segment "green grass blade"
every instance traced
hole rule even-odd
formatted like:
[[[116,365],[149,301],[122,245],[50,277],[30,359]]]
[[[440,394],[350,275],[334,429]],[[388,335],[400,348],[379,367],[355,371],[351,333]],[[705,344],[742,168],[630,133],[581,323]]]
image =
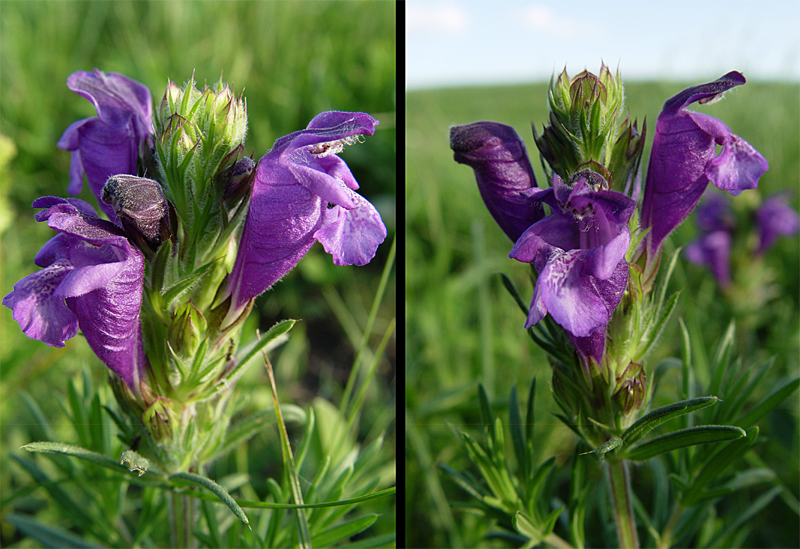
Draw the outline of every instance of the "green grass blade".
[[[520,471],[522,471],[522,478],[527,480],[530,464],[530,457],[527,452],[527,448],[523,430],[522,419],[518,401],[516,385],[514,385],[511,390],[509,402],[509,427],[515,453]]]
[[[296,505],[304,504],[303,496],[299,481],[299,477],[294,460],[288,435],[283,418],[277,392],[273,369],[266,352],[262,353],[269,379],[281,442],[281,451],[285,474],[289,482],[293,500]],[[311,549],[311,537],[306,513],[304,509],[298,508],[294,510],[297,527],[299,547]]]
[[[776,407],[800,386],[800,378],[796,378],[785,383],[776,389],[766,397],[748,413],[737,422],[745,428],[752,426],[764,416]]]
[[[369,514],[337,525],[311,538],[312,546],[323,547],[333,547],[336,543],[349,538],[362,532],[374,524],[378,516],[377,514]]]
[[[55,527],[46,525],[36,520],[23,515],[11,514],[3,518],[28,536],[38,541],[44,547],[56,549],[61,549],[67,547],[80,549],[87,548],[98,548],[102,546],[90,543],[76,535],[68,531]]]
[[[478,384],[479,407],[481,423],[488,431],[488,437],[491,442],[494,438],[494,422],[492,418],[491,407],[489,399],[485,389],[482,384]]]
[[[688,490],[684,495],[683,503],[687,506],[691,506],[700,500],[703,494],[712,481],[720,476],[737,460],[748,450],[758,436],[759,430],[757,426],[747,430],[747,436],[733,441],[723,447],[713,455],[690,484]]]
[[[782,487],[776,487],[763,494],[733,520],[725,525],[723,531],[707,544],[706,547],[721,547],[726,546],[722,542],[730,536],[734,535],[737,530],[744,524],[765,508],[782,491]]]
[[[49,440],[57,438],[38,404],[31,395],[24,391],[20,391],[20,395],[33,416],[36,423],[32,428],[34,438],[43,438]]]
[[[216,518],[214,505],[207,501],[201,501],[201,508],[209,530],[209,541],[208,545],[214,547],[222,547],[222,539],[220,535],[217,518]]]
[[[356,541],[347,545],[348,548],[353,549],[370,549],[384,547],[391,547],[396,546],[396,534],[386,534],[384,535],[377,536]]]
[[[350,405],[350,398],[355,386],[356,380],[360,369],[361,357],[365,350],[381,303],[391,274],[396,252],[396,236],[392,243],[372,305],[367,321],[365,325],[361,343],[356,353],[350,375],[344,391],[340,406],[340,411],[343,416]]]

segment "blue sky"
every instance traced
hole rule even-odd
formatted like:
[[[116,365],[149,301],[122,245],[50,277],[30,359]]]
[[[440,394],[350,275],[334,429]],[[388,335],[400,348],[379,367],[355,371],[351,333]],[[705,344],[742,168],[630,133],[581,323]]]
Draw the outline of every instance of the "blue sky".
[[[602,60],[613,70],[618,67],[623,78],[694,80],[715,78],[731,70],[740,70],[748,79],[800,81],[800,1],[796,0],[637,0],[580,1],[576,0],[407,0],[407,87],[412,90],[426,87],[521,82],[548,80],[553,72],[565,67],[572,76],[585,68],[596,73]]]

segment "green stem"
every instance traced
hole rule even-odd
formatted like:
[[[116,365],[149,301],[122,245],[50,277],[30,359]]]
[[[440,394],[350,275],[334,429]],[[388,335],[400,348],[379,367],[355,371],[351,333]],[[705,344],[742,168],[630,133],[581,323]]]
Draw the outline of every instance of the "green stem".
[[[171,530],[173,547],[181,549],[187,549],[193,547],[192,527],[193,525],[193,501],[190,497],[172,492],[171,495]]]
[[[544,540],[545,544],[556,549],[574,549],[574,547],[565,540],[557,535],[551,532]]]
[[[628,467],[624,459],[616,462],[606,462],[607,472],[618,536],[619,546],[626,549],[638,549],[639,545],[632,505],[632,497]]]
[[[673,509],[673,511],[660,537],[657,547],[668,549],[671,545],[673,532],[682,513],[683,509],[681,505],[676,503]]]

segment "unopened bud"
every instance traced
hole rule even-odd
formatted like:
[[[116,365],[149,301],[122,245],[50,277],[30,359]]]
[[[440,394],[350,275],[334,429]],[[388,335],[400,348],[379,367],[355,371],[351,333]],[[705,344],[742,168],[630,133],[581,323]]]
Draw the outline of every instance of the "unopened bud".
[[[634,411],[638,410],[642,405],[647,388],[645,371],[641,364],[631,362],[620,377],[618,378],[612,398],[620,408],[623,414],[627,415]]]
[[[591,163],[603,165],[608,174],[608,181],[612,190],[624,191],[631,175],[638,167],[644,145],[644,125],[640,136],[635,120],[632,126],[628,117],[622,122],[624,97],[622,82],[603,63],[598,77],[585,70],[570,80],[566,70],[551,81],[548,93],[550,111],[549,124],[544,127],[541,136],[534,130],[535,142],[542,156],[548,178],[555,172],[565,181],[569,180],[575,172]]]
[[[169,342],[173,350],[181,357],[193,357],[202,341],[206,337],[207,329],[207,323],[205,318],[194,306],[191,302],[187,302],[178,307],[169,329]]]

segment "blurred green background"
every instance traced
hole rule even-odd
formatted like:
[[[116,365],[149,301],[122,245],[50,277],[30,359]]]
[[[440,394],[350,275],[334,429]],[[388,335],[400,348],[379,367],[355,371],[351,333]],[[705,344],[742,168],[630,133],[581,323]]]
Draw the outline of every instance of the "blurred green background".
[[[30,202],[42,195],[66,196],[70,155],[55,144],[72,121],[96,115],[91,104],[65,87],[68,75],[77,70],[119,72],[150,87],[154,102],[159,102],[169,78],[181,85],[194,73],[198,87],[224,79],[245,95],[250,123],[244,150],[258,160],[280,136],[306,127],[313,116],[324,110],[364,111],[381,121],[374,136],[342,153],[361,186],[360,192],[378,208],[390,233],[373,261],[366,267],[335,267],[319,245],[315,247],[292,273],[257,301],[258,323],[263,330],[284,318],[303,319],[292,331],[290,341],[273,357],[281,399],[305,406],[317,395],[338,404],[396,231],[396,7],[393,2],[333,1],[277,2],[255,1],[145,2],[2,1],[0,7],[0,279],[5,296],[16,281],[36,270],[34,254],[54,233],[34,220]],[[60,404],[68,381],[86,368],[98,385],[104,385],[105,368],[79,336],[59,350],[26,338],[5,306],[0,313],[0,502],[30,480],[8,461],[8,454],[31,440],[30,417],[19,397],[20,390],[32,394],[57,432],[69,436]],[[393,336],[367,397],[358,440],[371,440],[386,430],[384,462],[393,465],[395,440],[395,341]],[[259,491],[259,481],[280,475],[280,456],[276,433],[265,432],[252,441],[248,468]],[[271,404],[264,369],[253,368],[242,381],[253,411]],[[396,313],[394,270],[369,341],[373,350]],[[394,497],[369,504],[382,514],[371,533],[395,532]],[[2,523],[2,546],[13,540],[12,528]],[[380,486],[394,484],[393,467]],[[96,203],[85,185],[81,198]]]
[[[530,127],[533,121],[539,132],[547,118],[546,83],[527,85],[420,90],[407,94],[406,281],[407,342],[406,395],[406,530],[408,547],[506,546],[502,540],[483,538],[492,528],[487,521],[460,504],[474,501],[435,466],[443,462],[458,471],[471,470],[457,429],[480,437],[477,384],[484,384],[497,414],[505,420],[508,395],[513,384],[524,397],[533,376],[537,377],[537,419],[535,448],[541,461],[554,454],[562,464],[575,446],[575,437],[550,413],[558,411],[549,390],[551,374],[544,353],[533,344],[523,328],[525,319],[500,282],[499,271],[510,276],[526,301],[533,293],[527,267],[508,258],[512,244],[491,218],[479,195],[472,169],[454,162],[449,145],[449,126],[485,120],[512,125],[525,141],[540,186],[547,187]],[[724,300],[709,272],[681,259],[671,282],[671,292],[683,288],[678,307],[657,349],[645,365],[649,374],[663,356],[681,356],[677,317],[683,317],[691,334],[694,363],[704,365],[733,316],[737,319],[736,349],[747,366],[776,355],[776,367],[756,391],[762,397],[784,378],[798,375],[798,314],[799,290],[798,238],[782,239],[767,255],[767,273],[776,296],[757,310]],[[754,207],[766,196],[785,189],[792,191],[791,205],[798,207],[800,88],[797,83],[750,82],[726,94],[724,102],[692,108],[719,118],[767,157],[771,168],[760,180],[758,191],[747,191],[732,201],[735,208]],[[772,468],[798,501],[798,398],[796,394],[761,423],[761,444],[755,452]],[[777,499],[752,520],[752,530],[745,547],[798,547],[798,513],[785,500]],[[646,169],[653,129],[664,101],[695,82],[626,82],[626,106],[632,118],[647,119],[648,136],[643,165]],[[671,237],[664,250],[667,255],[694,238],[697,228],[691,216]],[[677,375],[663,378],[653,407],[678,400],[674,391]],[[720,519],[734,515],[744,501],[736,500],[721,505]],[[566,501],[569,471],[561,469],[555,481]],[[649,501],[648,493],[636,493],[644,501]]]

